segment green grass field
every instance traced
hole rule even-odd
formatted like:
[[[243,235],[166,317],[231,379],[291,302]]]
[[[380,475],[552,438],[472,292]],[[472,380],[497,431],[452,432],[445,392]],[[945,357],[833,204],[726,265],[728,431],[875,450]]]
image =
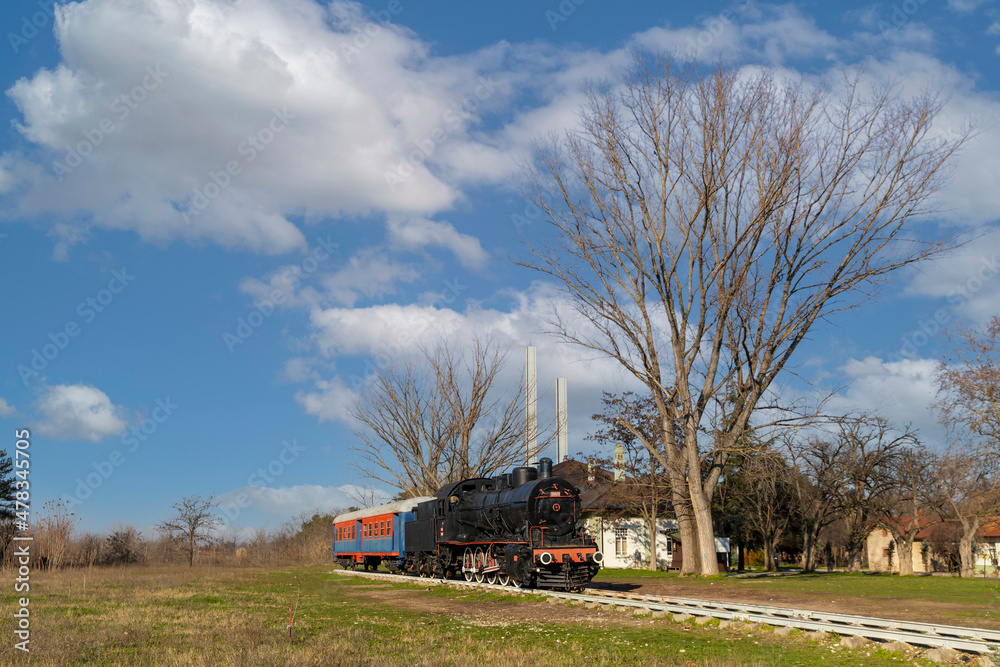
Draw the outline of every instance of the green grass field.
[[[795,637],[777,638],[771,631],[693,627],[662,620],[636,619],[628,614],[549,605],[532,596],[515,596],[413,584],[384,586],[364,579],[332,574],[332,565],[275,569],[162,567],[77,570],[33,574],[31,594],[31,654],[13,651],[11,617],[0,620],[8,645],[2,651],[4,664],[73,665],[503,665],[673,665],[719,667],[726,665],[882,665],[913,664],[912,658],[880,651],[852,651]],[[285,637],[289,605],[299,593],[292,640]],[[5,609],[13,608],[14,595],[5,595]]]

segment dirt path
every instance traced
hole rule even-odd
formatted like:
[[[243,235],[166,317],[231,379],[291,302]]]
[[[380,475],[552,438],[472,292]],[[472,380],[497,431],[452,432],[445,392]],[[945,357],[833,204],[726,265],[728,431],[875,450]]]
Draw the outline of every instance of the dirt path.
[[[503,627],[524,623],[553,622],[576,624],[603,625],[611,624],[629,626],[648,625],[650,621],[637,619],[625,613],[617,612],[607,607],[589,609],[577,606],[559,605],[557,614],[551,604],[539,605],[537,601],[485,602],[466,601],[468,594],[457,588],[451,596],[425,596],[422,590],[409,590],[393,589],[388,586],[363,586],[355,586],[344,590],[345,594],[377,601],[399,609],[434,615],[460,615],[472,624]]]

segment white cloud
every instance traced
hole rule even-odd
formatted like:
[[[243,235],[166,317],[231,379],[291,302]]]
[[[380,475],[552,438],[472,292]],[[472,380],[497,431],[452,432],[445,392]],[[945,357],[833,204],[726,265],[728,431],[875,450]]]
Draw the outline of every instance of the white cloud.
[[[40,419],[36,427],[39,434],[50,438],[62,440],[84,440],[98,442],[108,437],[122,433],[126,427],[126,422],[120,417],[123,409],[114,405],[106,394],[94,386],[79,383],[72,385],[58,385],[47,388],[46,392],[36,404]]]
[[[991,2],[991,0],[948,0],[948,6],[953,10],[960,13],[968,13],[985,4]]]
[[[904,293],[946,300],[942,307],[950,320],[953,314],[977,322],[984,322],[997,313],[997,305],[1000,301],[1000,228],[995,227],[984,234],[970,237],[965,245],[953,252],[924,263],[913,271]],[[923,319],[934,318],[929,312]]]
[[[606,52],[540,44],[497,44],[457,57],[432,56],[430,46],[402,27],[371,22],[360,4],[335,0],[327,6],[312,0],[243,0],[234,6],[219,0],[134,0],[89,0],[59,6],[56,32],[63,60],[54,70],[40,70],[7,91],[23,116],[17,127],[35,148],[26,155],[0,154],[0,192],[7,192],[20,219],[57,219],[55,257],[60,258],[93,227],[134,230],[148,240],[202,240],[276,253],[304,245],[304,236],[290,218],[318,219],[357,214],[386,214],[396,248],[445,247],[467,267],[481,267],[488,257],[477,240],[446,223],[427,219],[455,204],[466,185],[507,180],[538,136],[574,127],[586,80],[613,78],[628,64],[630,47],[676,49],[682,58],[693,49],[702,62],[743,62],[781,68],[801,59],[857,62],[857,53],[878,53],[891,76],[899,74],[917,87],[942,76],[951,99],[941,125],[960,123],[968,114],[996,118],[997,104],[975,90],[973,81],[922,52],[929,33],[917,19],[890,33],[859,32],[847,39],[835,39],[795,7],[738,3],[692,26],[660,26],[634,34],[625,47]],[[989,130],[969,146],[946,202],[958,215],[974,220],[995,218],[1000,207],[1000,130]],[[100,140],[90,156],[58,183],[52,166],[89,135]],[[534,108],[518,108],[497,128],[480,121],[527,96],[539,101]],[[375,36],[356,53],[347,51],[366,29]],[[386,179],[402,165],[413,173],[391,184]],[[270,142],[254,149],[247,137],[259,133]],[[144,98],[126,106],[120,95]],[[154,88],[147,67],[160,72]],[[223,173],[232,160],[240,174]],[[114,129],[100,130],[105,118]]]
[[[867,357],[860,360],[852,358],[840,369],[851,383],[847,388],[833,398],[827,406],[827,411],[832,414],[844,414],[850,412],[877,412],[899,426],[909,423],[918,429],[925,443],[932,446],[943,445],[943,433],[931,408],[936,399],[935,373],[938,361],[931,359],[909,359],[887,362],[877,357]]]
[[[315,391],[308,392],[300,391],[296,393],[295,400],[302,405],[306,413],[317,417],[319,422],[328,421],[338,421],[349,424],[354,422],[350,412],[355,403],[357,392],[347,386],[340,377],[335,377],[330,381],[319,379],[315,381]]]
[[[315,374],[311,367],[309,360],[299,357],[287,359],[279,376],[279,379],[286,382],[297,383],[303,382],[309,379],[315,378]]]
[[[287,216],[300,213],[310,218],[375,211],[423,215],[449,207],[459,194],[419,162],[404,181],[390,188],[385,176],[478,87],[482,59],[474,53],[462,58],[430,58],[427,46],[402,27],[370,23],[358,5],[338,1],[327,7],[310,0],[244,0],[235,6],[216,0],[137,0],[126,4],[112,0],[90,0],[58,6],[56,32],[63,63],[19,81],[7,91],[24,118],[17,128],[37,149],[31,159],[4,156],[3,189],[19,191],[15,204],[23,217],[92,217],[93,226],[134,230],[148,240],[201,239],[268,252],[282,252],[304,244],[303,235]],[[53,174],[55,161],[65,162],[67,149],[88,141],[96,145],[89,156],[59,182]],[[449,141],[462,142],[478,116],[462,113],[449,127]],[[378,33],[359,54],[347,53],[361,32],[374,26]],[[232,160],[238,175],[224,173]]]
[[[415,267],[392,260],[383,252],[376,249],[366,249],[351,257],[342,269],[322,277],[321,282],[325,290],[325,295],[330,302],[341,305],[352,306],[362,297],[372,298],[394,293],[396,284],[400,282],[411,283],[419,279],[421,275]]]
[[[564,319],[581,332],[588,325],[559,294],[539,284],[525,292],[508,294],[511,303],[508,309],[495,309],[472,306],[462,312],[432,305],[404,305],[388,304],[363,308],[314,310],[311,317],[314,341],[320,354],[326,357],[350,356],[369,359],[361,374],[342,373],[329,380],[319,380],[312,391],[301,391],[295,397],[307,412],[322,421],[338,421],[351,425],[348,409],[375,370],[420,358],[421,349],[433,349],[444,340],[455,349],[467,348],[475,337],[492,339],[500,349],[507,351],[507,362],[498,380],[499,395],[516,393],[523,377],[525,347],[532,344],[537,350],[540,424],[548,424],[554,416],[555,378],[568,378],[570,408],[571,452],[592,448],[582,437],[592,430],[590,416],[601,409],[601,391],[643,390],[637,381],[626,374],[618,363],[589,351],[564,343],[556,336],[544,334],[547,316],[556,308]]]
[[[391,247],[398,249],[415,250],[430,246],[439,246],[449,249],[464,267],[474,269],[484,269],[488,260],[488,256],[476,238],[459,232],[450,223],[434,221],[422,218],[411,218],[407,219],[389,219],[389,240]]]
[[[16,414],[16,410],[14,406],[8,403],[4,398],[0,397],[0,418],[5,418]]]

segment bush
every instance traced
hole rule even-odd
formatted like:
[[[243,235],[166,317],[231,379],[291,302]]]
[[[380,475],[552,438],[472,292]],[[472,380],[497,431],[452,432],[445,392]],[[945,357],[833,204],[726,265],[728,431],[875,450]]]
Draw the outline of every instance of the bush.
[[[103,557],[101,560],[103,564],[112,565],[132,564],[142,562],[144,558],[143,542],[139,533],[133,526],[114,526],[111,533],[105,540]]]

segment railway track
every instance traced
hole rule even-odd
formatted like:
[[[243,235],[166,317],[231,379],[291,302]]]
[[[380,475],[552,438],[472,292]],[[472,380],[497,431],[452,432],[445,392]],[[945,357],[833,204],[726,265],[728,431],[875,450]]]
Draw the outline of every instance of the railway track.
[[[579,602],[631,608],[642,610],[689,614],[695,616],[757,623],[775,626],[858,637],[883,642],[903,642],[910,645],[934,648],[947,648],[970,653],[1000,656],[1000,631],[808,610],[677,597],[644,595],[585,589],[581,594],[537,589],[521,589],[485,583],[422,578],[384,573],[345,570],[333,572],[338,574],[401,582],[499,590]]]

